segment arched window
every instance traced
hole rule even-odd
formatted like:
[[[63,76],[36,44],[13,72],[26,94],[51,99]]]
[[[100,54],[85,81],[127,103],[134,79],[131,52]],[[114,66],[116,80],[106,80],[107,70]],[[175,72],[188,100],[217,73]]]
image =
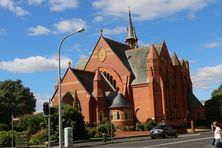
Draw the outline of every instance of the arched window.
[[[125,120],[129,119],[128,118],[128,112],[125,112],[124,115]]]
[[[118,110],[117,112],[117,120],[121,119],[120,118],[120,115]]]
[[[114,77],[110,76],[110,80],[109,80],[113,87],[114,87],[113,84],[113,78]]]
[[[106,72],[103,72],[104,75],[111,85],[116,89],[117,89],[116,86],[117,88],[116,84],[116,81],[113,77],[113,76]],[[111,87],[107,84],[106,86],[105,84],[105,90],[109,90],[110,88]]]
[[[116,80],[114,80],[113,82],[113,86],[116,90]]]

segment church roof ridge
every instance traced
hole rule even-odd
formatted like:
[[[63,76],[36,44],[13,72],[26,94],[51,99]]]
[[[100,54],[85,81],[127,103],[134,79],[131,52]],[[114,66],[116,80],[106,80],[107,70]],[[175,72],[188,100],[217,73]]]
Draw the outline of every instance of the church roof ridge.
[[[109,42],[109,41],[114,43],[119,44],[123,46],[126,46],[128,48],[124,50],[126,50],[130,48],[129,45],[126,44],[112,39],[105,37],[101,37],[104,39]]]

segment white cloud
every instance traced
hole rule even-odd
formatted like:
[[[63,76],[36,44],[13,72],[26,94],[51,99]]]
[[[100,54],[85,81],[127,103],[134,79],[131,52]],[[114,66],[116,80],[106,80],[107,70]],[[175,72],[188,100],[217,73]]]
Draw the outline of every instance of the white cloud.
[[[195,14],[196,11],[205,7],[210,3],[213,1],[209,0],[138,0],[140,1],[131,0],[129,3],[129,0],[120,0],[122,1],[116,0],[108,0],[110,1],[104,0],[97,0],[92,3],[92,4],[94,8],[101,10],[101,14],[109,15],[119,17],[126,16],[126,13],[128,13],[128,8],[129,4],[131,6],[131,10],[134,15],[137,19],[142,20],[150,20],[162,17],[168,16],[179,13],[183,11],[187,12],[187,14],[188,18],[192,18],[196,15]]]
[[[116,27],[111,29],[105,28],[103,30],[103,34],[106,35],[112,35],[110,34],[115,35],[116,35],[124,33],[126,33],[126,28],[124,27]]]
[[[49,35],[52,34],[67,33],[67,32],[69,33],[74,31],[80,28],[81,27],[87,28],[86,27],[86,22],[84,20],[80,19],[71,19],[69,20],[62,20],[57,23],[54,24],[52,28],[53,29],[50,29],[44,26],[40,25],[38,25],[34,27],[29,27],[27,31],[28,32],[27,34],[31,36]]]
[[[15,4],[14,1],[10,0],[0,0],[0,7],[4,8],[14,13],[18,16],[24,16],[29,14],[29,12],[21,7]]]
[[[222,48],[222,39],[220,38],[215,39],[214,41],[210,42],[205,45],[204,46],[204,47],[209,48]]]
[[[44,102],[48,102],[50,97],[52,96],[48,94],[44,94],[34,93],[34,95],[37,101],[36,102],[36,112],[43,112],[43,104]]]
[[[218,65],[210,67],[205,67],[201,68],[194,72],[191,76],[193,81],[194,87],[202,89],[206,89],[208,88],[215,83],[221,82],[222,78],[222,64]]]
[[[31,5],[40,5],[45,1],[43,0],[27,0],[28,4]]]
[[[104,20],[102,16],[96,16],[93,21],[94,23],[98,23],[103,21]]]
[[[78,6],[78,1],[76,0],[49,0],[50,8],[51,11],[60,12],[58,11],[63,11],[67,9],[71,9],[79,7]]]
[[[35,26],[37,27],[30,27],[28,30],[28,35],[33,36],[43,35],[47,35],[51,33],[51,31],[47,28],[43,26],[39,25]]]
[[[0,70],[4,70],[13,73],[29,73],[43,71],[47,71],[54,70],[58,69],[58,60],[57,56],[53,56],[49,58],[41,56],[31,56],[33,57],[23,58],[25,59],[17,58],[11,61],[0,61]],[[68,67],[68,62],[72,62],[72,60],[70,58],[61,56],[61,68],[65,69],[66,68]]]
[[[0,28],[0,37],[2,35],[6,35],[7,33],[5,29],[4,28]]]
[[[63,20],[53,25],[56,27],[57,31],[61,33],[68,32],[74,32],[72,31],[76,30],[81,27],[86,27],[86,22],[81,19],[72,19],[68,20]]]

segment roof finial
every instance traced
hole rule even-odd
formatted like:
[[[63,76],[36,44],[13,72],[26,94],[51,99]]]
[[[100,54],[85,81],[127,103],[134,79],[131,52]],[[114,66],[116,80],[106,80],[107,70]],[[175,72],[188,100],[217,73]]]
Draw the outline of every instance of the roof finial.
[[[103,29],[101,29],[100,32],[100,36],[103,36]]]
[[[71,66],[71,61],[69,61],[68,63],[69,69]]]

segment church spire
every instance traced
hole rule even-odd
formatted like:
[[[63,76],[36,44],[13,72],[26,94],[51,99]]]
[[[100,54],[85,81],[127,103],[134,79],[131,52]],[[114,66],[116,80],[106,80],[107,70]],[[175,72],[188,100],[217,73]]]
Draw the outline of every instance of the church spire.
[[[129,19],[128,17],[129,21],[128,23],[127,32],[126,41],[125,41],[127,45],[128,45],[132,48],[138,48],[138,43],[137,42],[138,40],[136,35],[135,28],[132,23],[131,15],[130,8],[129,9]]]

